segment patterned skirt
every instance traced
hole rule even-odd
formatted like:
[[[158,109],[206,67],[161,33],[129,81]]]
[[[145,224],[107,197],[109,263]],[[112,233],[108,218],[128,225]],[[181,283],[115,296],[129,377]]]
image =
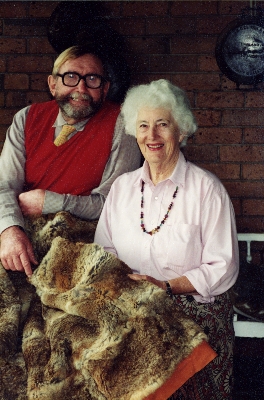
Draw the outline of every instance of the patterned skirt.
[[[233,324],[233,309],[228,292],[215,297],[214,303],[197,303],[192,295],[175,295],[174,299],[177,305],[204,330],[208,337],[208,341],[211,346],[216,352],[219,355],[203,369],[197,373],[191,378],[168,399],[171,400],[232,400],[233,376],[233,355],[234,337],[235,339]]]

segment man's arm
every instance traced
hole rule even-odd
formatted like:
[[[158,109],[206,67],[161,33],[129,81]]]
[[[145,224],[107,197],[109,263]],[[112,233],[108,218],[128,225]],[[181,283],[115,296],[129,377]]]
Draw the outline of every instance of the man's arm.
[[[38,189],[23,193],[25,160],[24,127],[29,106],[16,114],[13,122],[8,131],[3,151],[0,160],[0,222],[1,244],[0,257],[6,269],[13,269],[16,265],[16,270],[22,270],[27,268],[28,263],[32,262],[31,251],[28,246],[24,245],[27,238],[24,232],[15,236],[19,242],[11,244],[9,232],[15,227],[19,227],[24,228],[24,222],[23,215],[55,213],[64,210],[84,219],[97,219],[101,212],[104,202],[112,183],[116,177],[127,171],[133,170],[139,167],[141,158],[139,150],[134,137],[125,134],[121,118],[118,118],[115,129],[111,153],[107,164],[99,187],[93,190],[91,196],[75,196],[68,194],[63,195],[48,191]],[[14,248],[18,250],[14,254],[12,253]],[[11,258],[10,259],[9,254],[13,254]]]
[[[24,222],[23,215],[18,203],[18,196],[23,190],[25,175],[24,171],[25,165],[24,127],[27,114],[29,107],[26,107],[17,113],[14,117],[12,124],[7,131],[5,143],[0,158],[0,233],[11,226],[17,225],[23,228],[24,226]]]
[[[100,215],[106,198],[113,182],[117,177],[126,172],[135,170],[140,167],[141,161],[141,154],[136,141],[135,137],[126,134],[124,128],[122,117],[119,116],[116,123],[111,153],[103,174],[99,187],[94,189],[90,196],[76,196],[68,194],[58,194],[50,191],[46,191],[42,213],[44,214],[57,212],[62,210],[67,211],[83,219],[98,219]]]
[[[5,269],[16,271],[24,271],[28,275],[32,275],[31,263],[37,264],[33,251],[32,246],[27,236],[20,227],[24,228],[24,223],[23,214],[18,203],[18,195],[23,190],[24,180],[25,153],[24,148],[24,125],[29,106],[16,114],[12,124],[8,130],[6,136],[6,141],[0,159],[0,226],[1,240],[0,255],[1,261]]]

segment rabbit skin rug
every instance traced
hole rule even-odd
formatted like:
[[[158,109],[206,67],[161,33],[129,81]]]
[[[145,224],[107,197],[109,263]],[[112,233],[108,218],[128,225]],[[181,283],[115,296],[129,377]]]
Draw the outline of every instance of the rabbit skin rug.
[[[132,272],[128,266],[93,242],[96,222],[83,221],[63,212],[45,217],[33,218],[27,221],[27,234],[31,239],[40,264],[35,270],[31,278],[27,279],[23,273],[7,272],[0,264],[0,400],[24,400],[28,399],[63,400],[140,400],[155,392],[172,374],[179,363],[192,353],[195,348],[205,340],[206,336],[198,326],[181,312],[166,293],[151,283],[134,281],[126,275]]]

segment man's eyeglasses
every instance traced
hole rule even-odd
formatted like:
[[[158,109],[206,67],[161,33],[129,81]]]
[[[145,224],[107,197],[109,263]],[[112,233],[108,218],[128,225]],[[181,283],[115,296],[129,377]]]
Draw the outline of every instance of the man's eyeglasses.
[[[78,85],[81,79],[83,79],[85,83],[88,88],[96,89],[101,87],[103,83],[107,81],[107,79],[100,75],[96,74],[87,74],[83,76],[75,72],[67,72],[63,74],[55,74],[58,76],[62,78],[62,83],[66,86],[70,87],[74,87]]]

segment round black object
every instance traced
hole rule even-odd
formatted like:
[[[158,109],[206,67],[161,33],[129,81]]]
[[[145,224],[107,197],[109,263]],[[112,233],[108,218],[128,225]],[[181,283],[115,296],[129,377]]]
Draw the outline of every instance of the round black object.
[[[264,80],[264,20],[261,13],[257,16],[246,16],[236,19],[226,26],[218,38],[215,51],[216,60],[219,67],[223,74],[227,76],[231,80],[238,84],[251,85],[255,85]]]

